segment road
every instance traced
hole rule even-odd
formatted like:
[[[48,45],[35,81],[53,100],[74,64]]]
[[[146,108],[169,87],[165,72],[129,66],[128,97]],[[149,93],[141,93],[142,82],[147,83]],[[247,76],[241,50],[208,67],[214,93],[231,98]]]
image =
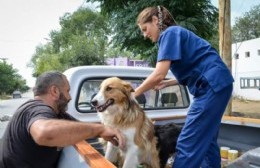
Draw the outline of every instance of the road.
[[[14,113],[19,106],[28,100],[33,98],[33,94],[31,90],[30,92],[29,92],[22,94],[22,98],[13,99],[5,100],[0,100],[0,139],[2,138],[4,131],[8,123],[8,119],[6,122],[6,119],[10,118]]]

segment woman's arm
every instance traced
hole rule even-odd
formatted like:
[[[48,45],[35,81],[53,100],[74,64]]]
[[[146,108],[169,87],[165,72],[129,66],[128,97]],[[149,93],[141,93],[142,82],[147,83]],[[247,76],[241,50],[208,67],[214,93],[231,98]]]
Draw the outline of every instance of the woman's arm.
[[[167,74],[170,67],[171,62],[170,60],[167,60],[163,61],[157,62],[155,69],[144,81],[140,86],[135,89],[135,97],[140,96],[138,95],[142,94],[142,93],[154,88],[157,84],[163,80]]]

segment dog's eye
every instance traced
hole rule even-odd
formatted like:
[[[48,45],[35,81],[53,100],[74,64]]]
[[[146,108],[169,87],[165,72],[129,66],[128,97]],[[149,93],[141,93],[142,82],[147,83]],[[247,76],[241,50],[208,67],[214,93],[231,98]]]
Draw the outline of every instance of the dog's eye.
[[[106,91],[108,91],[113,90],[111,89],[113,88],[108,86],[106,89]]]

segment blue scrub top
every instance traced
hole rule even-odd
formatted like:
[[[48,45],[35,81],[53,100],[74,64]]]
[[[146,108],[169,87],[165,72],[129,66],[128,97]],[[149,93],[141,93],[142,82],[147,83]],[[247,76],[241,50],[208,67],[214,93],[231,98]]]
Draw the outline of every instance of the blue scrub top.
[[[158,45],[159,43],[159,48],[157,60],[158,62],[164,60],[170,60],[171,64],[170,69],[180,84],[187,85],[191,94],[195,94],[198,81],[202,79],[207,81],[210,86],[214,92],[218,92],[225,87],[233,83],[233,78],[229,70],[220,57],[215,49],[205,40],[199,37],[192,32],[186,29],[179,26],[170,26],[164,31],[160,34]]]

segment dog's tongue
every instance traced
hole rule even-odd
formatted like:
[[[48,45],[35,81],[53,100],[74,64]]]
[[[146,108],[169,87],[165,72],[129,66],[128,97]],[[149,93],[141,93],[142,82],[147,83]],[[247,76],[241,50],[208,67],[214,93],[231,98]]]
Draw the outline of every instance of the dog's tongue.
[[[107,108],[103,105],[96,107],[96,108],[98,112],[102,112]]]
[[[106,110],[108,106],[112,105],[114,102],[114,100],[112,99],[110,99],[104,104],[96,107],[96,109],[98,112],[102,112]]]

